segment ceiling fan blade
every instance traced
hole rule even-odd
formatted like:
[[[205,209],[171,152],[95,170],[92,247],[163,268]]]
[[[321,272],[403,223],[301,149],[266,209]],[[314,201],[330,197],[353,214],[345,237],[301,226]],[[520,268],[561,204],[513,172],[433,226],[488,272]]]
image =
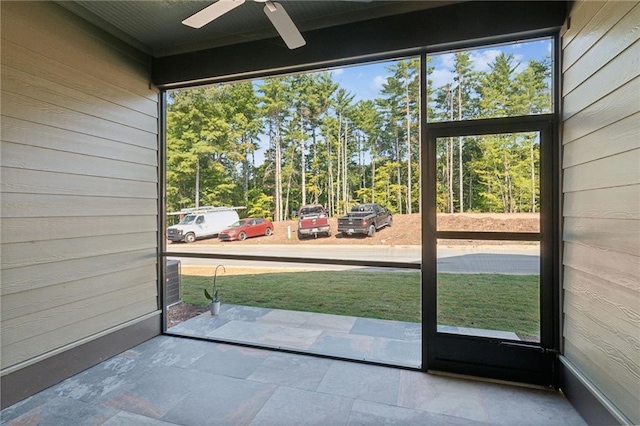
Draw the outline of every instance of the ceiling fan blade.
[[[267,1],[263,10],[284,41],[287,45],[289,49],[295,49],[304,46],[306,42],[286,11],[281,4],[275,2]]]
[[[200,28],[226,13],[243,4],[246,0],[219,0],[216,2],[198,12],[182,21],[183,24],[194,28]]]

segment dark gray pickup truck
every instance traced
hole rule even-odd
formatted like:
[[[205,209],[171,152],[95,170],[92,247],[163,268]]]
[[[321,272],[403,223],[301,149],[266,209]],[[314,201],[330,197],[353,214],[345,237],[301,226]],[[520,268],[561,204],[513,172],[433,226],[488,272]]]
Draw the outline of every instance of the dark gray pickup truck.
[[[391,213],[386,209],[377,204],[369,203],[371,204],[360,204],[353,207],[349,213],[345,216],[338,218],[338,231],[344,235],[365,234],[372,237],[377,230],[385,226],[391,226],[393,221]]]

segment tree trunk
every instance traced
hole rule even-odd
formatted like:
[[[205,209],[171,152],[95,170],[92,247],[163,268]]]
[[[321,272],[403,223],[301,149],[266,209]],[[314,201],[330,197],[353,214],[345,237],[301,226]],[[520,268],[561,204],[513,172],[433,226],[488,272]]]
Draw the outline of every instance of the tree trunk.
[[[276,200],[276,221],[283,221],[283,201],[282,178],[282,161],[281,142],[280,135],[279,122],[276,122],[275,137],[275,180],[276,192],[275,196]]]
[[[531,178],[531,212],[534,213],[536,212],[536,195],[535,172],[534,149],[534,144],[531,140],[530,158]]]
[[[342,163],[341,159],[342,155],[342,115],[340,112],[339,117],[337,156],[337,171],[336,190],[334,206],[336,214],[340,214],[340,204],[342,183],[341,179],[342,175]]]
[[[306,198],[306,148],[304,138],[304,121],[301,115],[300,122],[300,128],[301,134],[303,138],[300,144],[301,152],[301,185],[302,205],[307,205]]]
[[[459,210],[462,214],[464,211],[464,198],[463,193],[464,189],[463,176],[463,138],[458,136],[458,146],[459,150],[458,154],[459,158],[459,168],[458,172],[459,176],[458,175],[459,185]]]
[[[244,204],[248,204],[248,195],[250,175],[249,158],[249,154],[246,146],[244,149],[242,165],[243,169],[243,198]],[[243,135],[242,138],[243,147],[245,146],[246,140],[246,135]]]
[[[319,171],[317,165],[318,163],[317,152],[316,130],[313,126],[312,135],[313,157],[313,172],[315,177],[316,187],[317,188],[314,195],[314,203],[319,204],[320,181],[319,176]]]
[[[301,144],[301,189],[302,201],[302,205],[306,205],[307,204],[306,199],[306,179],[305,166],[306,162],[305,145],[303,141]]]
[[[195,190],[195,208],[197,209],[199,208],[199,204],[200,180],[200,164],[199,157],[198,155],[196,162],[196,169]]]
[[[372,174],[371,183],[372,181],[371,192],[371,202],[373,203],[377,202],[375,200],[375,193],[376,173],[376,166],[375,155],[373,151],[371,153]]]
[[[406,100],[406,131],[407,153],[407,201],[406,212],[410,215],[412,212],[412,178],[411,155],[410,128],[411,127],[410,104],[409,90],[409,86],[407,83]]]
[[[327,138],[328,154],[327,158],[328,164],[328,202],[327,209],[330,215],[333,216],[335,212],[334,209],[334,193],[333,170],[333,164],[332,151],[331,146],[332,146],[331,142],[330,137]]]
[[[346,214],[348,206],[349,200],[348,173],[348,160],[347,162],[348,154],[347,146],[348,134],[348,121],[345,121],[345,130],[343,150],[343,209],[343,213]]]
[[[449,213],[454,213],[454,197],[453,178],[454,174],[453,169],[454,158],[453,151],[454,149],[453,144],[454,146],[453,138],[449,138],[448,150],[448,178],[449,186],[448,184],[449,194],[448,196],[449,200]]]
[[[463,176],[463,138],[458,136],[459,158],[459,210],[462,214],[464,211],[464,200],[463,193],[464,189]],[[462,120],[462,79],[461,77],[458,86],[458,120]]]

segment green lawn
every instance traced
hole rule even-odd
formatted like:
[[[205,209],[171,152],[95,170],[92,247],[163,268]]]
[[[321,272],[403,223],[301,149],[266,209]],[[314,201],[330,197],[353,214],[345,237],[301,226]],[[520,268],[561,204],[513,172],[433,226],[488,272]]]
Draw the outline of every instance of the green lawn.
[[[416,272],[317,272],[300,272],[218,276],[217,281],[222,303],[271,308],[416,322],[421,322],[421,275]],[[513,331],[524,337],[537,337],[539,333],[539,276],[476,274],[439,274],[438,296],[438,323],[443,325]],[[208,302],[202,294],[205,287],[211,289],[212,281],[209,277],[182,275],[183,302],[205,306]]]

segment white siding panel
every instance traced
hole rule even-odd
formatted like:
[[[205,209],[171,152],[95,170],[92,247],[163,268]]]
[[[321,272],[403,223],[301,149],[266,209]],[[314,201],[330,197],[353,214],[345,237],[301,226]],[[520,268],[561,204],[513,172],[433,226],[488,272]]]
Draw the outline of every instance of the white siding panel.
[[[67,109],[63,107],[12,93],[1,91],[2,101],[1,107],[2,115],[19,119],[83,134],[110,139],[120,142],[132,144],[151,149],[157,146],[157,135],[114,122]]]
[[[636,113],[630,116],[583,137],[572,141],[565,141],[563,160],[564,167],[567,168],[624,152],[640,148],[640,138],[638,134],[638,128],[640,128],[640,113]]]
[[[562,37],[562,46],[564,50],[574,39],[578,34],[593,18],[598,12],[607,2],[603,1],[592,0],[590,1],[585,1],[576,3],[574,10],[572,14],[569,27]]]
[[[607,405],[615,409],[632,424],[640,424],[640,101],[640,3],[612,1],[595,4],[585,1],[572,4],[569,29],[563,41],[563,156],[564,223],[563,228],[564,354],[601,393],[608,400]]]
[[[640,340],[640,334],[636,333],[640,328],[640,312],[638,308],[640,304],[640,293],[594,276],[590,274],[567,267],[564,272],[565,301],[578,305],[580,309],[585,310],[598,321],[613,324],[625,334]],[[572,294],[571,299],[565,294]]]
[[[149,89],[150,73],[148,59],[143,63],[129,54],[130,49],[122,48],[114,48],[117,43],[105,42],[105,33],[93,31],[80,19],[60,7],[55,8],[40,2],[25,2],[19,6],[19,2],[6,2],[2,7],[2,38],[21,46],[37,54],[75,68],[84,73],[118,86],[130,92],[153,100],[157,98],[155,92]]]
[[[631,185],[640,183],[640,148],[630,151],[575,166],[565,169],[564,174],[564,188],[565,192],[569,192],[602,188]]]
[[[637,94],[640,93],[640,78],[636,78],[583,110],[566,121],[563,130],[563,138],[568,141],[574,140],[616,122],[637,112],[640,101]]]
[[[635,185],[575,192],[565,194],[564,205],[564,217],[622,219],[633,220],[640,217],[640,188]]]
[[[0,271],[2,282],[2,296],[65,283],[127,270],[157,264],[156,254],[157,250],[153,248],[134,251],[122,251],[112,254],[105,254],[94,257],[85,257],[59,262],[34,265],[18,268],[4,269]]]
[[[580,62],[582,66],[573,66],[563,73],[563,92],[568,93],[587,79],[593,74],[626,49],[640,38],[640,7],[637,1],[635,7],[614,27],[610,29],[602,39],[582,56]],[[568,51],[566,48],[562,55],[566,57]]]
[[[140,199],[105,197],[78,197],[55,195],[41,195],[8,193],[3,195],[0,201],[3,217],[11,217],[15,218],[30,217],[36,218],[59,217],[92,216],[103,216],[107,215],[118,216],[144,216],[157,215],[157,201],[150,199]]]
[[[606,250],[630,254],[634,256],[640,256],[640,221],[636,220],[604,219],[578,218],[565,218],[564,224],[563,241],[576,242]]]
[[[565,246],[563,261],[564,265],[600,278],[604,281],[615,283],[616,285],[625,287],[635,292],[640,292],[640,258],[629,254],[611,251],[578,243],[573,243],[568,241],[563,245]]]
[[[122,289],[96,297],[68,303],[63,300],[52,308],[48,305],[42,306],[40,310],[28,315],[23,315],[10,319],[3,319],[3,343],[9,346],[21,341],[52,332],[61,327],[65,327],[104,313],[115,310],[126,300],[130,303],[146,300],[155,287],[156,282],[147,280],[141,284],[131,281]]]
[[[634,418],[640,414],[638,396],[640,394],[635,372],[626,366],[628,361],[626,357],[620,357],[621,353],[617,348],[610,345],[607,339],[600,345],[598,341],[602,336],[591,332],[590,328],[577,327],[584,321],[568,317],[565,323],[566,331],[582,338],[570,341],[565,341],[565,355],[575,364],[579,366],[589,365],[588,377],[592,383],[597,383],[599,391],[608,397],[610,401],[616,401],[615,407],[623,412],[627,418]],[[615,364],[616,368],[612,368]]]
[[[565,95],[563,105],[563,119],[566,120],[593,103],[634,79],[637,75],[637,71],[640,67],[640,41],[637,41],[604,67],[597,72],[571,92]]]
[[[150,58],[104,33],[53,2],[1,2],[2,24],[2,98],[0,119],[2,143],[0,197],[1,266],[0,275],[2,352],[1,369],[15,368],[49,356],[67,345],[91,339],[157,311],[158,195],[158,93],[150,87]]]
[[[2,269],[8,269],[40,264],[62,262],[69,260],[86,257],[93,257],[118,253],[125,247],[129,250],[140,250],[157,246],[157,235],[153,232],[128,234],[99,236],[58,240],[50,240],[19,243],[3,244]]]
[[[131,198],[150,198],[157,186],[156,182],[150,182],[78,175],[71,175],[60,172],[54,172],[12,168],[2,167],[1,172],[0,187],[4,193],[14,193],[97,196]]]
[[[15,69],[5,65],[1,66],[2,79],[2,91],[17,94],[53,104],[78,112],[119,123],[151,133],[155,133],[157,129],[157,120],[153,117],[99,98],[76,89],[73,89]]]
[[[156,167],[88,156],[84,154],[76,154],[5,142],[2,144],[3,166],[7,167],[65,173],[72,175],[83,175],[104,177],[155,183],[157,182],[157,171]]]
[[[1,305],[2,321],[36,313],[51,306],[62,306],[82,301],[89,301],[93,299],[100,299],[109,293],[116,292],[141,285],[147,285],[150,279],[155,273],[155,265],[148,265],[116,272],[75,281],[65,282],[61,284],[36,289],[22,293],[16,293],[8,295],[4,295],[0,301]]]
[[[589,310],[584,301],[571,292],[565,292],[565,309],[568,313],[565,317],[565,321],[568,327],[591,343],[606,342],[605,346],[592,351],[594,358],[602,360],[602,362],[615,364],[618,368],[614,369],[612,375],[620,374],[619,379],[625,379],[627,375],[631,374],[635,381],[623,380],[618,382],[624,386],[626,384],[629,389],[634,388],[640,381],[640,367],[638,353],[640,353],[640,339],[637,333],[629,333],[633,328],[624,321],[614,318],[611,314],[604,317],[596,317],[595,312]],[[626,328],[618,324],[627,324]],[[611,319],[610,323],[605,319]]]
[[[155,297],[137,301],[121,300],[116,309],[102,314],[84,319],[79,322],[75,322],[66,326],[57,328],[49,333],[27,338],[15,344],[3,346],[3,352],[1,368],[5,369],[33,357],[41,351],[43,347],[53,350],[75,342],[117,326],[123,323],[122,318],[134,320],[155,311],[157,303]],[[93,312],[89,308],[86,312]]]
[[[157,148],[146,148],[131,144],[74,132],[9,117],[3,117],[2,126],[2,141],[67,152],[136,163],[152,166],[157,166]]]
[[[123,235],[142,232],[155,232],[157,228],[155,224],[156,216],[130,216],[124,217],[114,216],[105,216],[83,217],[70,216],[66,217],[47,218],[46,220],[34,220],[30,218],[5,218],[0,225],[0,231],[3,236],[2,240],[4,244],[13,243],[78,238],[108,235]]]
[[[573,40],[570,46],[566,46],[564,50],[562,69],[565,73],[578,59],[593,46],[602,41],[601,39],[624,17],[632,10],[635,5],[634,2],[620,1],[608,2],[601,8],[597,12],[581,30],[579,35]]]
[[[24,47],[3,39],[1,55],[3,63],[11,63],[13,67],[27,73],[36,75],[69,88],[76,89],[99,98],[128,108],[134,111],[138,111],[151,117],[157,116],[158,104],[157,99],[130,92],[114,84],[80,71],[74,65],[68,65],[41,55],[31,55]]]

